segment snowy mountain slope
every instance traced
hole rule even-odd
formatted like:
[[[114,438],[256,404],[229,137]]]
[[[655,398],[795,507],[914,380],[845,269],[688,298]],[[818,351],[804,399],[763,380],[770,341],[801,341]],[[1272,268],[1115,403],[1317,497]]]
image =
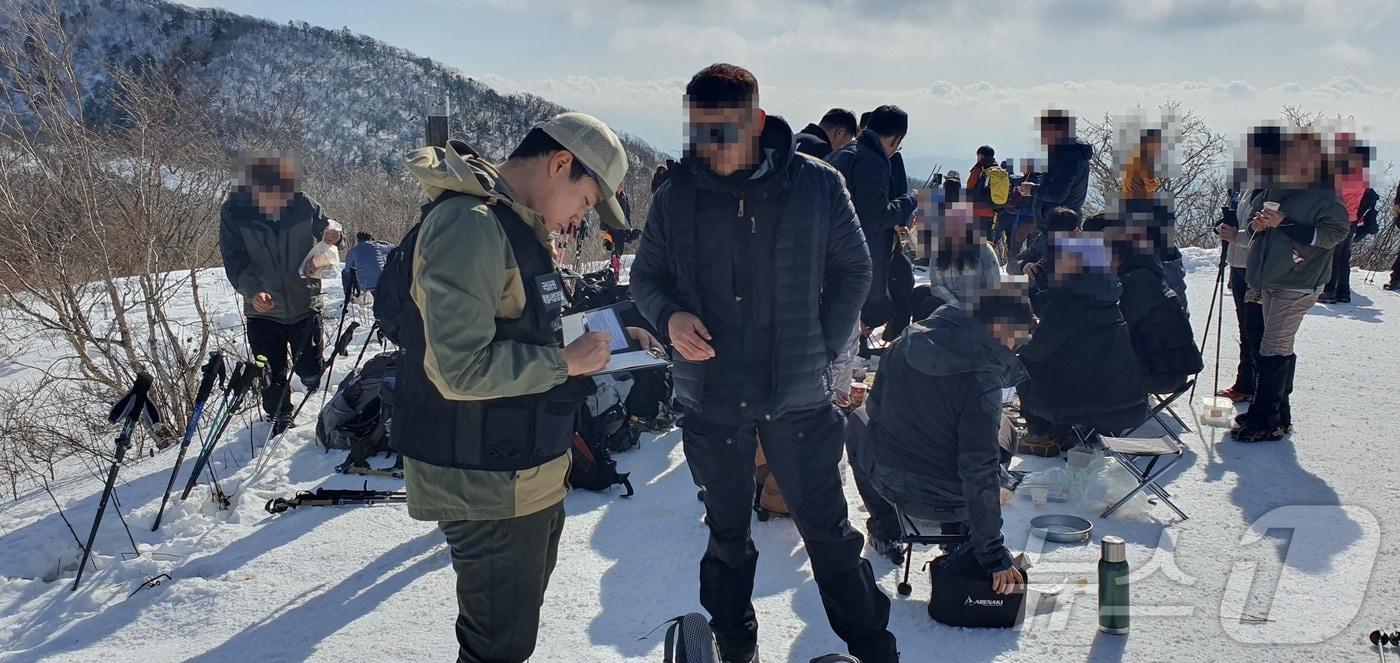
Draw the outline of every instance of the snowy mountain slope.
[[[243,147],[239,137],[275,132],[273,144],[280,149],[312,150],[342,163],[379,166],[393,173],[401,169],[403,152],[422,143],[424,116],[445,101],[450,105],[452,135],[466,140],[490,159],[503,159],[530,127],[538,121],[568,109],[532,94],[502,94],[464,72],[346,29],[332,30],[298,21],[283,25],[214,8],[193,8],[161,0],[59,0],[63,24],[75,42],[75,68],[83,84],[86,118],[95,123],[117,121],[119,113],[111,104],[112,66],[136,72],[148,62],[185,61],[196,70],[199,81],[215,89],[214,104],[231,147]],[[644,219],[651,172],[666,157],[641,140],[626,135],[617,118],[607,118],[619,132],[631,162],[627,188],[639,217]],[[0,29],[7,17],[0,14]]]
[[[1358,271],[1353,305],[1314,308],[1300,331],[1294,440],[1250,447],[1222,440],[1222,431],[1195,426],[1190,403],[1177,408],[1194,430],[1183,435],[1192,450],[1167,487],[1191,520],[1174,524],[1167,508],[1137,498],[1123,514],[1101,521],[1091,504],[1037,508],[1021,495],[1005,512],[1007,541],[1037,557],[1031,577],[1051,600],[1033,595],[1039,613],[1018,631],[974,631],[941,627],[927,617],[928,575],[916,571],[914,597],[893,600],[892,625],[907,661],[1317,661],[1376,660],[1363,636],[1374,628],[1397,629],[1394,607],[1400,594],[1396,501],[1400,489],[1386,448],[1396,432],[1392,414],[1399,404],[1393,322],[1400,317],[1400,297],[1364,282]],[[260,477],[251,477],[246,427],[220,446],[215,468],[226,491],[240,490],[231,512],[215,510],[204,487],[169,512],[160,533],[148,532],[174,455],[170,449],[124,468],[117,496],[143,556],[125,561],[131,543],[110,511],[97,546],[99,571],[89,570],[78,593],[70,592],[77,547],[46,494],[38,490],[0,509],[0,661],[243,661],[442,660],[453,656],[453,577],[441,536],[431,524],[409,520],[401,506],[302,509],[271,517],[261,509],[265,499],[320,485],[351,488],[362,481],[331,473],[344,452],[323,453],[311,438],[317,395]],[[674,431],[617,457],[638,488],[634,499],[575,491],[566,503],[569,514],[534,661],[659,661],[659,636],[638,640],[664,619],[698,608],[696,565],[706,543],[701,510]],[[790,520],[753,524],[761,555],[755,593],[764,660],[802,662],[841,645],[828,628],[800,541]],[[1134,631],[1128,637],[1100,636],[1095,632],[1094,545],[1041,547],[1027,536],[1027,520],[1041,513],[1067,510],[1095,521],[1095,542],[1105,533],[1125,537],[1133,566]],[[80,535],[86,534],[101,486],[95,472],[71,465],[53,491]],[[1215,273],[1213,255],[1191,250],[1190,296],[1198,337],[1206,321]],[[1225,301],[1224,387],[1234,361],[1231,303]],[[898,573],[890,564],[873,561],[881,586],[893,597]],[[853,483],[846,481],[853,523],[863,521]],[[171,575],[162,585],[128,594],[158,572]],[[1026,468],[1049,467],[1051,460],[1019,459]],[[373,478],[371,487],[394,487],[402,482]],[[222,319],[236,321],[236,309],[228,301]],[[1250,534],[1250,525],[1269,528],[1267,537]]]

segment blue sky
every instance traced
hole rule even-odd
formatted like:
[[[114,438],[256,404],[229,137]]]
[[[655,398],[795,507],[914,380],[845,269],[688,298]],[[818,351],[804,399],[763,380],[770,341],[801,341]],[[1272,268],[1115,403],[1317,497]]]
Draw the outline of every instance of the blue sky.
[[[680,92],[688,76],[713,61],[730,61],[756,72],[765,108],[800,127],[833,105],[863,111],[882,103],[898,103],[912,114],[907,156],[969,162],[977,145],[991,143],[1005,156],[1033,155],[1030,120],[1039,109],[1056,104],[1086,115],[1141,113],[1155,118],[1158,106],[1174,99],[1205,117],[1214,128],[1236,134],[1255,121],[1278,117],[1284,104],[1322,111],[1380,144],[1382,160],[1400,152],[1400,0],[1053,0],[995,3],[900,0],[857,2],[851,0],[202,0],[188,4],[220,7],[281,22],[297,19],[330,28],[349,28],[440,61],[506,91],[527,91],[599,116],[612,125],[674,153],[682,141]],[[990,17],[985,7],[997,7],[1006,15]]]

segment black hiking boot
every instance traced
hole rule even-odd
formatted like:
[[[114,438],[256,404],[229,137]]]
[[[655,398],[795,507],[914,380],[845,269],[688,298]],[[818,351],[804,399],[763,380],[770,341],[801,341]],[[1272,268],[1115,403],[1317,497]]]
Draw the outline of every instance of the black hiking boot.
[[[320,387],[322,379],[322,373],[318,373],[308,377],[299,377],[305,389],[307,394],[314,393]]]
[[[887,540],[871,537],[870,542],[873,549],[879,554],[888,560],[897,567],[903,565],[905,560],[905,546],[896,540]]]
[[[272,424],[271,431],[271,437],[275,437],[285,432],[286,430],[295,426],[291,419],[291,412],[286,412],[279,415],[268,417]]]
[[[1336,303],[1337,299],[1337,295],[1333,292],[1325,291],[1317,298],[1317,303],[1324,304],[1329,304]]]

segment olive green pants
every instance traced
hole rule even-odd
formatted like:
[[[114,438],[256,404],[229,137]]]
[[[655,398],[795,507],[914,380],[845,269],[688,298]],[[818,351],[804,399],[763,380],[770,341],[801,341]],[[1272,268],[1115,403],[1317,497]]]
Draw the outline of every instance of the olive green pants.
[[[459,613],[456,623],[456,634],[459,644],[458,663],[524,663],[532,654],[536,645],[540,611],[549,579],[554,568],[565,516],[562,502],[537,513],[510,519],[479,521],[439,521],[439,527],[444,533],[451,551],[452,565],[457,576],[456,585]]]

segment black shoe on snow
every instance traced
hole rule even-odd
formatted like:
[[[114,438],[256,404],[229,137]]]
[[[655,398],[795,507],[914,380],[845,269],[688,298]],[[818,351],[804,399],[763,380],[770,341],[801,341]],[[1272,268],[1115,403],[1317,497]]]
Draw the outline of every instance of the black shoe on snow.
[[[1284,427],[1281,426],[1273,428],[1258,428],[1251,426],[1244,426],[1230,431],[1235,441],[1246,443],[1268,442],[1281,440],[1286,433]]]
[[[1382,286],[1384,290],[1396,290],[1399,284],[1393,282],[1387,283]]]
[[[1317,303],[1326,304],[1336,303],[1337,298],[1336,294],[1331,292],[1324,292],[1317,298]]]
[[[301,377],[300,380],[308,394],[317,391],[321,383],[322,377],[320,373],[309,377]]]
[[[904,562],[905,551],[904,546],[897,541],[891,540],[883,540],[873,537],[870,540],[873,549],[879,554],[887,559],[896,566],[901,566]]]
[[[1339,295],[1333,298],[1332,303],[1343,304],[1347,304],[1351,303],[1351,297],[1348,293],[1347,295]]]

